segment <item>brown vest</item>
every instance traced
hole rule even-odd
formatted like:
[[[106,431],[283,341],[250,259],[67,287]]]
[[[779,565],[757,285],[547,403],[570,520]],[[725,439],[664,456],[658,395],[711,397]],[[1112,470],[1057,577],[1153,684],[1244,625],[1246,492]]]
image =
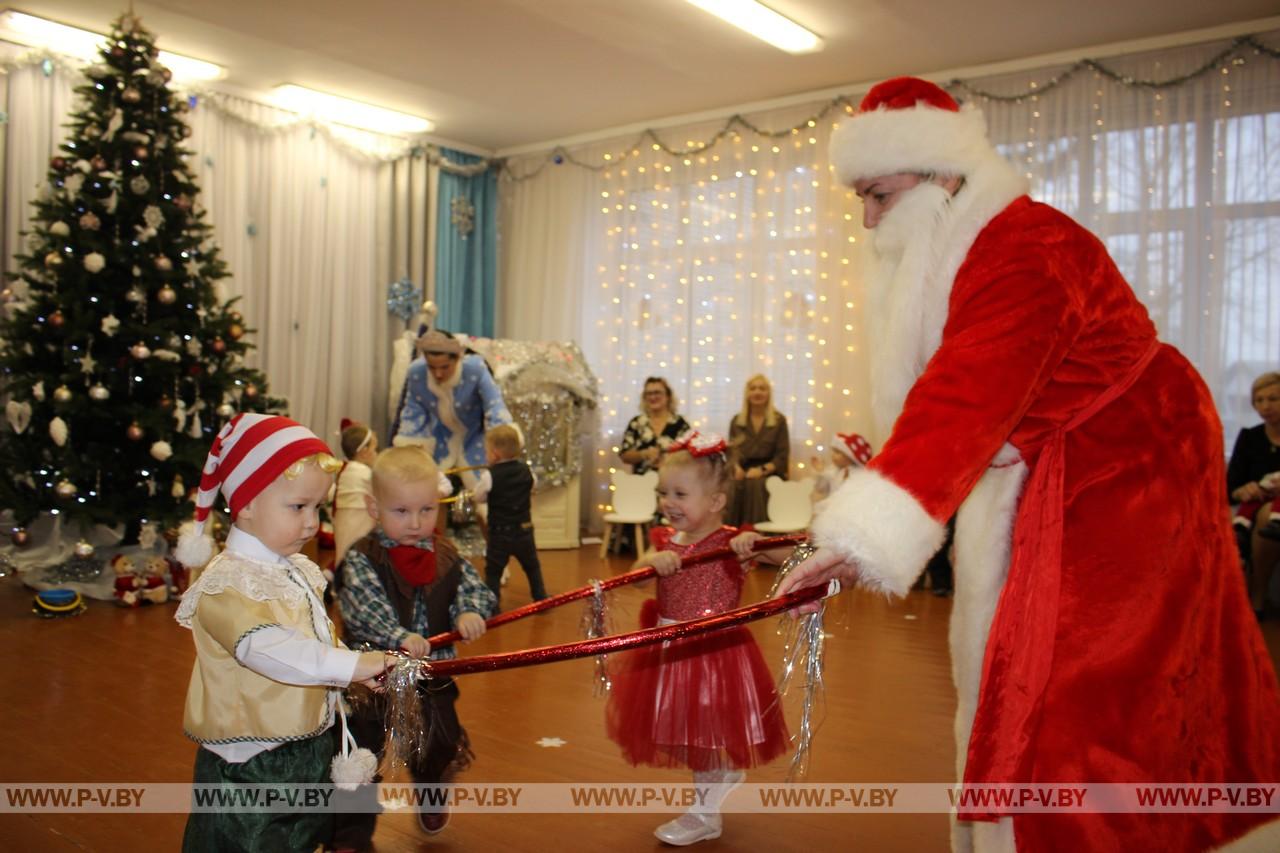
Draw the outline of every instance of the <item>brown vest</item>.
[[[367,558],[382,585],[402,627],[414,632],[413,620],[417,596],[423,596],[426,603],[427,627],[430,632],[444,632],[452,629],[450,609],[461,581],[461,560],[455,546],[448,540],[440,536],[434,538],[434,547],[437,563],[435,580],[416,589],[406,582],[394,569],[387,551],[378,540],[378,535],[375,531],[353,544],[350,550],[359,552]]]

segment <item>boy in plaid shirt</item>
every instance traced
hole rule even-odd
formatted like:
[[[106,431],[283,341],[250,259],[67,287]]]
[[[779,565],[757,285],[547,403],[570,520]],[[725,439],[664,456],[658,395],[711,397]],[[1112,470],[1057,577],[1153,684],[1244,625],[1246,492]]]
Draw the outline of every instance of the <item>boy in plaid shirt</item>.
[[[369,643],[379,647],[402,649],[414,658],[449,659],[456,656],[452,645],[432,650],[426,636],[456,628],[467,642],[485,633],[485,620],[497,610],[496,597],[449,541],[434,534],[440,498],[439,472],[431,456],[418,446],[392,447],[381,454],[373,466],[372,495],[367,498],[369,512],[378,525],[371,533],[351,546],[341,566],[339,599],[347,644]],[[460,692],[451,678],[436,678],[419,684],[424,720],[430,721],[426,748],[412,758],[410,769],[414,782],[428,784],[446,782],[469,764],[472,756],[467,736],[453,706]],[[385,701],[377,695],[367,708],[351,717],[351,729],[358,743],[378,752],[383,745]],[[342,816],[339,841],[364,847],[373,834],[375,814]],[[448,809],[418,812],[419,825],[429,835],[440,831],[448,821]]]

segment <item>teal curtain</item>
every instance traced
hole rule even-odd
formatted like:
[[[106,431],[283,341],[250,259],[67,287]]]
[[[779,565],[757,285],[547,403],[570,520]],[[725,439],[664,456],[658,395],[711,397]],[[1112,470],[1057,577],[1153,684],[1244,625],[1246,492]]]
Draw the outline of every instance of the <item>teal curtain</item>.
[[[485,337],[493,337],[496,298],[497,178],[493,168],[474,176],[453,175],[442,166],[438,185],[435,281],[435,300],[439,307],[437,326],[446,330]],[[448,161],[463,165],[477,162],[482,158],[445,148],[439,153]]]

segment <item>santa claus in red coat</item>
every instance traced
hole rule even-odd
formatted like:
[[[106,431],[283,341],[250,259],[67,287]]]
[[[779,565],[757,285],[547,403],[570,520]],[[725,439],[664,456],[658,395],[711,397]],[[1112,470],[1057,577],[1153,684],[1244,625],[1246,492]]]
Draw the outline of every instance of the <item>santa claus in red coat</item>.
[[[787,578],[781,592],[836,577],[902,596],[944,540],[946,520],[956,515],[955,603],[949,632],[957,692],[957,774],[966,784],[1240,783],[1280,781],[1280,697],[1273,668],[1248,602],[1227,518],[1222,433],[1210,392],[1181,353],[1157,340],[1154,325],[1098,239],[1062,213],[1027,198],[1026,183],[990,146],[982,114],[921,79],[899,78],[876,85],[830,140],[835,171],[862,197],[873,250],[868,283],[875,415],[889,438],[867,468],[853,471],[812,527],[821,550]],[[1280,824],[1274,813],[1125,814],[1019,813],[992,807],[962,809],[952,835],[956,851],[1280,851]]]

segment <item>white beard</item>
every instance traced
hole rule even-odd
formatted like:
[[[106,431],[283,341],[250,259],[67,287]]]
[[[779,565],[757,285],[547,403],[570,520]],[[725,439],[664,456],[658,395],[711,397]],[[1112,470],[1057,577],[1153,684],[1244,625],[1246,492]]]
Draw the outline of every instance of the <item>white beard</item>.
[[[868,287],[869,322],[866,327],[871,349],[872,405],[881,442],[888,437],[908,392],[939,343],[948,308],[951,279],[941,280],[941,257],[950,229],[951,195],[941,186],[924,182],[905,193],[874,229],[865,258]]]

